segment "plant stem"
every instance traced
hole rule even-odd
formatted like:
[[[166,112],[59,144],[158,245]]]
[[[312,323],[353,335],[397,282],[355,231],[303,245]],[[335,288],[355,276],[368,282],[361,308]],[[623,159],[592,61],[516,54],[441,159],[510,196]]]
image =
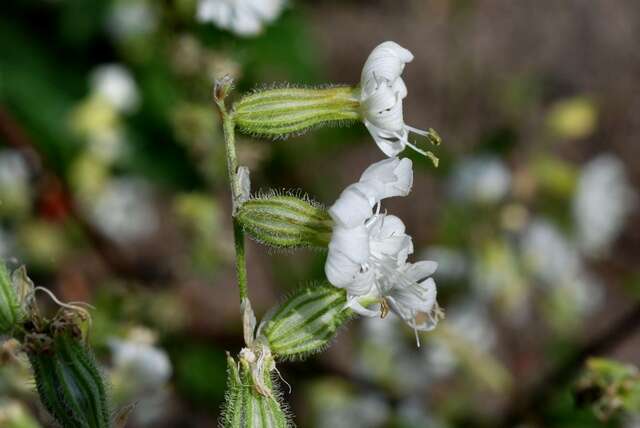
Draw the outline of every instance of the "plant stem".
[[[238,166],[235,144],[235,123],[232,115],[228,113],[224,104],[224,100],[219,100],[217,104],[220,110],[223,123],[227,167],[231,193],[233,212],[233,225],[235,245],[236,261],[236,272],[240,298],[241,302],[248,298],[247,285],[247,276],[245,250],[245,243],[244,232],[241,226],[235,218],[235,208],[238,200],[239,192],[238,183],[236,177]]]

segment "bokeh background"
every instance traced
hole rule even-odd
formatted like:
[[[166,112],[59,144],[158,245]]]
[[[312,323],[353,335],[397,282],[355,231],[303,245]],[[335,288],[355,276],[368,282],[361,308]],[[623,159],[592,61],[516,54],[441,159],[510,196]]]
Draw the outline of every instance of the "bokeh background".
[[[416,348],[412,332],[396,319],[360,319],[350,324],[326,352],[303,362],[284,363],[278,367],[294,392],[286,394],[300,427],[362,428],[531,427],[640,427],[632,414],[617,414],[603,421],[575,393],[575,379],[589,355],[607,356],[628,363],[640,363],[640,199],[640,3],[635,0],[490,1],[468,0],[333,0],[293,1],[256,37],[243,37],[196,19],[197,0],[22,0],[3,2],[0,18],[0,256],[15,267],[25,263],[35,284],[50,288],[63,300],[84,300],[96,306],[90,339],[110,379],[113,400],[120,405],[138,401],[131,427],[215,427],[225,387],[225,351],[236,353],[243,346],[235,286],[229,200],[220,124],[211,102],[212,80],[228,73],[237,81],[237,94],[278,81],[296,84],[357,83],[364,60],[377,43],[393,39],[416,55],[403,74],[410,92],[404,104],[406,122],[417,127],[437,129],[445,143],[435,150],[441,166],[410,152],[417,179],[410,197],[391,200],[384,207],[404,220],[420,257],[439,261],[438,294],[448,318]],[[327,205],[371,163],[383,157],[361,124],[347,128],[329,128],[277,143],[241,137],[238,143],[240,163],[251,167],[254,189],[300,189]],[[249,288],[258,316],[304,282],[323,278],[323,253],[280,253],[249,243]],[[24,363],[4,356],[0,370],[0,420],[23,418],[20,427],[53,426],[38,403]]]

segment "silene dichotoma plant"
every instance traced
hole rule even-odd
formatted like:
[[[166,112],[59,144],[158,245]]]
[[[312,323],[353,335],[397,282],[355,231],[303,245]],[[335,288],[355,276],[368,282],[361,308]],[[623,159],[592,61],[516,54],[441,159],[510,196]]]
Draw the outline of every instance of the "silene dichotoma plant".
[[[277,361],[303,358],[326,348],[339,329],[356,315],[385,317],[391,311],[414,330],[419,347],[418,331],[432,330],[444,315],[436,300],[436,285],[431,277],[438,265],[432,261],[408,262],[413,250],[412,240],[401,219],[382,210],[381,205],[386,198],[409,196],[413,183],[412,160],[398,157],[408,147],[428,157],[437,165],[437,157],[431,152],[422,149],[408,139],[412,133],[435,145],[440,144],[440,136],[432,129],[420,130],[404,123],[402,102],[409,92],[401,76],[406,64],[412,61],[413,54],[396,43],[388,41],[376,47],[365,62],[359,85],[306,88],[288,84],[254,91],[232,103],[228,99],[234,84],[228,76],[217,81],[214,90],[214,98],[222,116],[228,171],[232,197],[237,276],[246,347],[241,350],[237,358],[228,357],[227,395],[220,424],[228,428],[292,427],[291,417],[278,386]],[[349,185],[329,208],[300,193],[275,191],[252,194],[249,169],[238,164],[235,147],[235,131],[257,137],[279,140],[304,133],[318,126],[354,124],[363,123],[386,158],[368,167],[356,183]],[[245,234],[260,243],[273,248],[293,249],[312,248],[326,251],[325,278],[311,282],[287,297],[258,323],[252,310],[248,292],[245,252]]]

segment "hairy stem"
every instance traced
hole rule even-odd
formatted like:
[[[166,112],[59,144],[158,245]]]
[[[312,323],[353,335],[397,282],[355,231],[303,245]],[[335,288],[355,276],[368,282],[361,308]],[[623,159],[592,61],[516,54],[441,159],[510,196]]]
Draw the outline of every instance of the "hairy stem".
[[[227,110],[224,103],[224,99],[216,99],[216,103],[220,109],[223,125],[227,166],[232,201],[233,213],[233,225],[235,245],[236,261],[236,272],[240,298],[241,302],[248,298],[247,285],[247,276],[245,250],[245,242],[244,231],[235,216],[235,209],[238,199],[240,191],[236,175],[238,168],[238,164],[235,146],[235,123],[232,115]]]

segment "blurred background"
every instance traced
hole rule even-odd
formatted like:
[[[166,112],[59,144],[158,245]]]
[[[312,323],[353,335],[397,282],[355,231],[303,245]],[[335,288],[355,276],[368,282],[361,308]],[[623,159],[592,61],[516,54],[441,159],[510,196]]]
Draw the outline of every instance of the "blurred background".
[[[130,427],[215,427],[225,388],[225,350],[235,353],[243,346],[235,283],[229,200],[220,124],[211,102],[212,80],[229,73],[237,82],[236,94],[273,82],[313,85],[329,83],[357,84],[367,54],[381,41],[394,40],[416,55],[403,74],[410,92],[403,105],[407,124],[438,129],[445,143],[436,150],[441,166],[408,151],[417,172],[412,195],[390,200],[384,207],[404,220],[420,259],[436,260],[439,301],[448,317],[416,347],[413,332],[396,319],[358,319],[342,332],[328,351],[306,361],[280,364],[279,369],[294,391],[286,395],[300,427],[362,428],[533,427],[640,427],[632,412],[618,412],[615,397],[581,393],[575,384],[587,356],[597,355],[632,364],[640,364],[640,91],[640,3],[635,0],[491,1],[467,0],[334,0],[292,1],[255,23],[224,22],[212,12],[220,0],[24,0],[4,2],[0,16],[0,255],[14,267],[25,263],[35,284],[52,289],[62,300],[88,301],[96,306],[91,341],[110,379],[113,401],[119,405],[138,402]],[[251,168],[254,189],[301,189],[328,206],[369,164],[383,158],[362,124],[346,128],[330,128],[278,142],[239,138],[239,162]],[[280,253],[249,243],[249,288],[258,316],[299,285],[323,277],[323,253]],[[25,362],[7,357],[11,349],[0,350],[0,426],[18,420],[22,427],[53,426],[37,401]]]

